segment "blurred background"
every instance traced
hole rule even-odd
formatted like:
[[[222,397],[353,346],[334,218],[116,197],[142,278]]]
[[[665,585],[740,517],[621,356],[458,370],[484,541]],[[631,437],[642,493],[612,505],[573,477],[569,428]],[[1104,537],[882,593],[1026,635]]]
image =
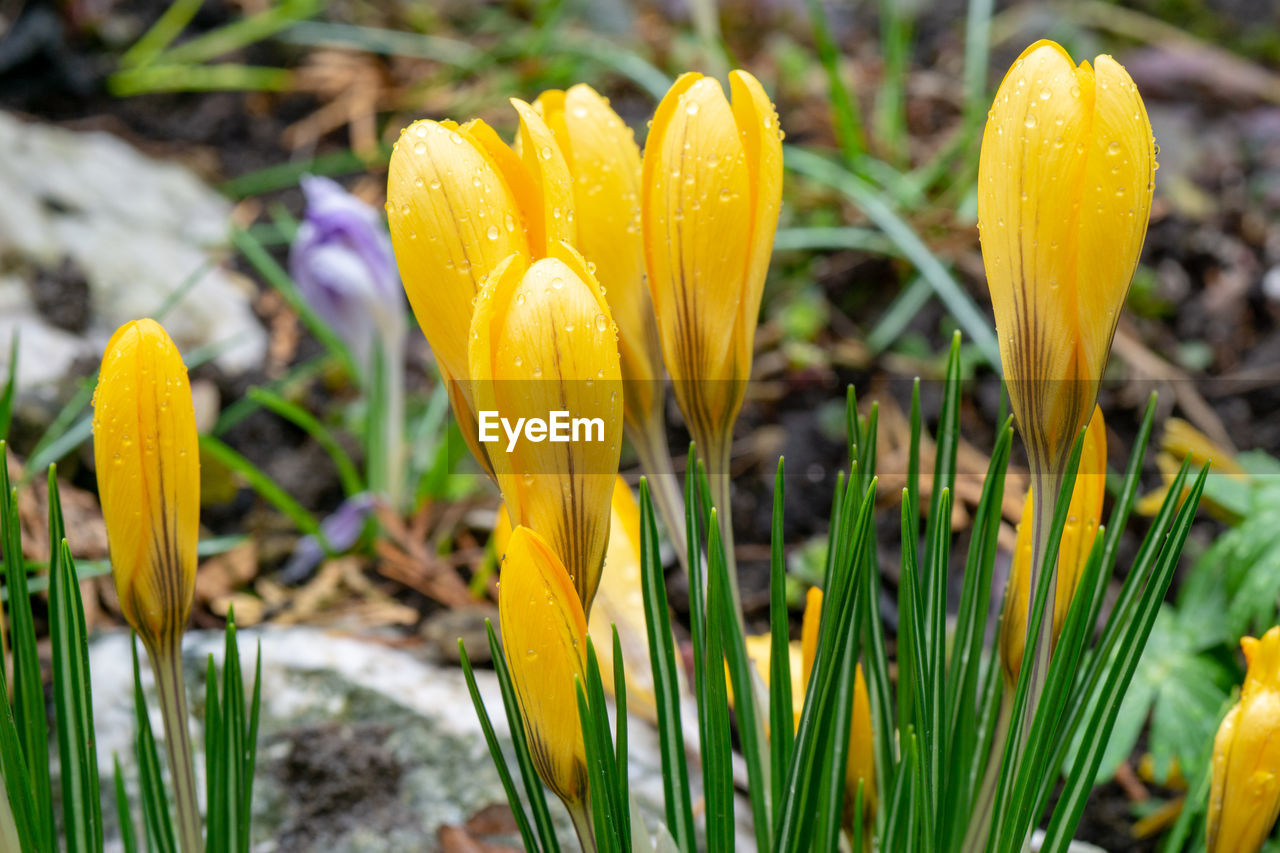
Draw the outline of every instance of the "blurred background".
[[[194,624],[216,628],[233,606],[240,624],[307,625],[369,637],[448,667],[461,634],[479,649],[494,576],[487,541],[497,500],[456,435],[427,345],[410,317],[402,355],[407,486],[398,502],[376,499],[375,440],[387,417],[350,355],[362,345],[347,320],[364,310],[342,286],[360,281],[336,246],[305,237],[330,188],[301,190],[304,175],[331,177],[378,229],[391,143],[414,118],[484,118],[509,140],[517,119],[507,100],[585,81],[602,92],[643,141],[651,109],[680,71],[749,68],[773,95],[787,139],[784,206],[756,344],[755,371],[734,446],[734,512],[747,617],[759,627],[767,606],[767,534],[776,457],[787,456],[786,550],[797,593],[820,576],[831,488],[844,459],[844,388],[880,402],[881,494],[895,495],[906,471],[904,421],[912,377],[921,377],[926,420],[934,413],[950,336],[962,332],[968,386],[954,528],[963,537],[1002,408],[994,334],[975,225],[977,152],[990,95],[1004,70],[1032,40],[1055,38],[1078,60],[1109,52],[1128,68],[1145,99],[1160,150],[1151,226],[1103,388],[1113,466],[1124,465],[1150,391],[1160,391],[1158,426],[1172,418],[1227,468],[1188,554],[1220,567],[1221,589],[1197,580],[1196,597],[1223,605],[1196,608],[1174,593],[1125,711],[1105,784],[1081,831],[1112,849],[1141,849],[1133,827],[1150,839],[1179,795],[1178,766],[1191,765],[1240,671],[1229,636],[1273,622],[1280,585],[1280,531],[1265,499],[1280,445],[1280,4],[1226,0],[1043,3],[780,0],[547,0],[543,2],[295,0],[0,1],[0,377],[12,376],[0,410],[11,437],[7,454],[34,531],[41,529],[42,492],[32,475],[58,462],[73,549],[84,578],[90,630],[119,625],[94,487],[88,413],[98,358],[118,324],[147,314],[162,320],[190,364],[202,441],[204,535]],[[271,767],[282,809],[279,849],[346,848],[357,812],[391,850],[404,797],[378,798],[410,765],[373,732],[352,735],[360,771],[345,764],[341,735],[281,729]],[[894,510],[881,537],[892,627],[898,521]],[[1005,496],[1010,546],[1024,484],[1017,456]],[[668,406],[671,447],[688,442],[675,405]],[[688,609],[678,573],[670,595],[679,615]],[[1168,465],[1151,463],[1147,480],[1156,489]]]

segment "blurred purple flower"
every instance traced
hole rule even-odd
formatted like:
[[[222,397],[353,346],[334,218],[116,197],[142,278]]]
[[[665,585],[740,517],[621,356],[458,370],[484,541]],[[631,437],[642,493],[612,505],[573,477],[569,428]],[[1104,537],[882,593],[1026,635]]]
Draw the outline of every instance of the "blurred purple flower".
[[[300,184],[306,200],[306,212],[290,248],[289,270],[306,301],[347,343],[361,362],[368,365],[372,345],[378,336],[399,336],[404,323],[403,294],[389,237],[377,211],[328,178],[304,175]]]
[[[333,553],[342,554],[354,547],[359,540],[367,519],[377,504],[376,498],[368,492],[362,492],[348,498],[330,515],[320,523],[321,532]],[[325,557],[324,547],[316,537],[308,535],[299,539],[289,559],[281,570],[280,579],[284,584],[295,584],[307,579]]]

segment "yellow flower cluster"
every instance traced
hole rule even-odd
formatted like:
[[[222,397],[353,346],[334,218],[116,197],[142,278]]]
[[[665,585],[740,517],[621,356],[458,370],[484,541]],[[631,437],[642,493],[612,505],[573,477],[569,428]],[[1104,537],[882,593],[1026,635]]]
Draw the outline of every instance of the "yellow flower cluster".
[[[582,675],[586,629],[608,552],[635,551],[634,559],[617,558],[621,599],[638,588],[638,519],[629,491],[616,483],[623,425],[638,447],[653,448],[653,433],[661,434],[664,366],[676,380],[677,396],[696,440],[725,442],[740,406],[751,362],[752,340],[780,202],[781,136],[773,106],[756,79],[738,71],[731,76],[732,104],[716,81],[691,74],[681,78],[658,107],[643,157],[629,129],[602,97],[586,85],[542,93],[532,104],[513,99],[520,127],[510,147],[484,122],[417,121],[403,131],[390,159],[387,212],[394,249],[411,306],[433,351],[460,427],[479,463],[498,482],[510,520],[503,532],[499,609],[506,652],[539,774],[571,806],[585,800],[585,757],[574,698],[574,678]],[[486,413],[497,413],[504,424],[543,418],[558,410],[603,428],[589,440],[517,442],[502,446],[480,439]],[[621,513],[636,529],[609,533]]]

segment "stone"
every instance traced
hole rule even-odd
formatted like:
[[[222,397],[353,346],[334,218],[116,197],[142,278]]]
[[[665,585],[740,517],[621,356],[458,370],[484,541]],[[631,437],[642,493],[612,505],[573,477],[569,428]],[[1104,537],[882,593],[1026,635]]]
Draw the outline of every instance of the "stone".
[[[441,827],[456,826],[506,800],[459,667],[431,664],[406,651],[374,641],[330,634],[316,628],[267,628],[239,633],[241,661],[250,679],[259,641],[262,649],[262,713],[254,796],[253,849],[257,853],[321,850],[325,853],[405,853],[437,849]],[[110,799],[112,756],[118,754],[136,804],[137,778],[133,752],[134,724],[129,637],[116,632],[95,638],[90,648],[99,767],[103,774],[104,816],[114,822],[115,806]],[[663,785],[656,731],[633,715],[628,722],[633,794],[647,822],[662,815]],[[206,659],[223,660],[223,638],[221,632],[192,632],[184,641],[184,668],[193,710],[192,742],[204,743],[200,724]],[[477,682],[512,769],[516,769],[497,681],[491,670],[476,670]],[[551,794],[547,794],[566,850],[578,849],[566,813]],[[750,805],[739,797],[739,851],[755,849],[748,824]],[[144,661],[143,682],[149,696],[152,728],[160,736],[162,727],[149,670]],[[109,830],[107,851],[120,851],[117,830]],[[520,849],[519,835],[491,840]],[[197,781],[203,789],[203,757],[197,754]]]
[[[112,332],[122,323],[158,312],[172,294],[195,278],[188,291],[161,320],[184,353],[210,345],[218,348],[215,364],[233,376],[262,363],[267,335],[250,308],[251,287],[219,263],[227,251],[231,204],[183,165],[151,159],[120,139],[105,132],[78,132],[21,119],[0,111],[0,197],[5,201],[0,207],[0,374],[7,371],[11,336],[20,332],[18,386],[25,392],[39,391],[69,375],[77,359],[97,360]]]

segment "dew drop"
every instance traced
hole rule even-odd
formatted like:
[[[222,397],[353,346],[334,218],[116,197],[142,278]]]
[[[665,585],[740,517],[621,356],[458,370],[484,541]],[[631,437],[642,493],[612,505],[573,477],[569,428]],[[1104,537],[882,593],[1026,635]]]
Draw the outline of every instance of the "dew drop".
[[[426,147],[424,142],[418,142],[414,144],[413,150],[415,154],[420,156],[426,154]]]
[[[686,114],[691,116],[696,115],[699,111],[699,104],[691,100],[685,107]]]
[[[605,332],[608,328],[608,320],[604,314],[598,314],[595,319],[595,325],[598,332]]]
[[[1037,123],[1036,117],[1032,114],[1028,114],[1025,119],[1024,124],[1025,128],[1034,128]]]
[[[1112,140],[1107,148],[1107,153],[1112,156],[1120,154],[1121,149],[1120,142]]]
[[[499,228],[495,225],[490,225],[487,231],[487,236],[489,240],[494,241],[498,239],[499,235]]]

